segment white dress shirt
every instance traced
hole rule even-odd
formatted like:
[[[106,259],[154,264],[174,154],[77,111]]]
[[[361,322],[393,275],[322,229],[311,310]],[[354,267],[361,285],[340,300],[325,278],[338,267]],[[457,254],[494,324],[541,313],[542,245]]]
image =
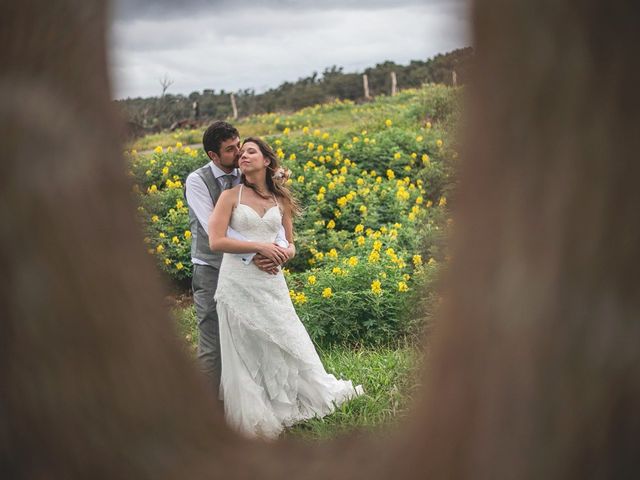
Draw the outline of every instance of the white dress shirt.
[[[214,205],[208,189],[200,176],[197,173],[193,172],[188,175],[185,183],[187,204],[191,207],[204,230],[208,232],[208,221],[213,211]],[[220,177],[224,175],[232,175],[235,177],[232,181],[232,186],[237,186],[240,182],[240,171],[236,168],[229,174],[225,172],[212,162],[208,162],[210,167],[221,188],[225,188]],[[286,237],[284,227],[282,225],[274,242],[285,248],[289,245]],[[230,238],[246,241],[245,237],[229,227],[226,234]],[[244,263],[247,264],[251,262],[255,253],[249,254],[240,254]],[[192,260],[192,264],[206,265],[206,262],[194,257]]]

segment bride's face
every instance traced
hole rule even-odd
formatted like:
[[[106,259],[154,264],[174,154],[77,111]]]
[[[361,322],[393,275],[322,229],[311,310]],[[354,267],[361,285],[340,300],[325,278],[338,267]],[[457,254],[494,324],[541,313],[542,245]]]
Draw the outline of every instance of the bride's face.
[[[269,163],[268,159],[265,158],[257,144],[250,142],[246,142],[241,149],[238,165],[242,173],[245,174],[266,169]]]

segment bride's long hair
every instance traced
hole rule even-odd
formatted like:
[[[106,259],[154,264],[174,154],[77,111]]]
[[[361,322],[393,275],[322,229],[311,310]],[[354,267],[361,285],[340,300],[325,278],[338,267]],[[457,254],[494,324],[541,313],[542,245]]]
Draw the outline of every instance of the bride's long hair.
[[[248,142],[254,143],[258,146],[264,157],[269,160],[269,165],[267,166],[266,181],[268,191],[273,194],[289,207],[293,216],[299,215],[302,211],[298,201],[286,186],[286,175],[281,178],[277,178],[276,176],[280,169],[278,157],[271,147],[263,140],[257,137],[246,137],[242,143],[243,147]],[[241,183],[250,188],[262,198],[270,198],[258,190],[255,184],[250,183],[246,178],[244,174],[241,174]]]

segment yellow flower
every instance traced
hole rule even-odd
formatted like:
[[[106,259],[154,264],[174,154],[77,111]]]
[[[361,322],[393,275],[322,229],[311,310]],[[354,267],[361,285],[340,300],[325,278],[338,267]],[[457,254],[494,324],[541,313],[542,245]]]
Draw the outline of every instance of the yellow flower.
[[[151,170],[146,170],[145,175],[147,176],[151,176],[152,174]]]
[[[192,236],[192,234],[190,230],[186,230],[184,233],[184,235],[185,239],[189,240]]]
[[[155,153],[162,153],[163,151],[163,150],[162,146],[157,146],[154,150]]]
[[[359,236],[357,239],[357,243],[359,246],[363,246],[365,242],[365,238],[363,236]]]
[[[168,174],[169,172],[169,168],[167,167],[163,167],[162,172],[163,176],[169,175]]]
[[[303,134],[308,134],[309,132],[309,127],[305,126],[302,130]]]
[[[317,197],[317,201],[322,201],[324,199],[324,195],[323,193],[319,193],[318,195],[317,193],[316,199]]]
[[[309,142],[307,146],[308,146],[308,150],[314,150],[315,146],[316,145],[312,142]]]
[[[373,249],[377,251],[381,251],[380,250],[382,246],[382,242],[378,240],[376,240],[373,245]]]
[[[355,233],[362,233],[364,230],[364,226],[361,224],[357,224],[355,228]]]
[[[179,210],[180,209],[184,207],[184,204],[182,200],[178,199],[176,202],[176,206]]]
[[[296,304],[300,304],[298,305],[304,304],[307,300],[307,299],[306,295],[302,292],[298,294],[297,294],[294,300]]]
[[[424,165],[428,165],[430,164],[430,160],[428,155],[427,154],[423,154],[421,158]]]
[[[175,263],[177,264],[175,265],[177,270],[182,270],[184,267],[182,263],[181,262],[177,262],[179,263]]]
[[[177,236],[173,236],[172,239],[172,243],[177,244],[179,244],[180,241],[178,237]]]
[[[397,160],[401,158],[402,156],[403,155],[399,152],[396,152],[394,155],[394,159]]]
[[[439,201],[439,206],[442,207],[446,206],[447,204],[447,202],[446,197],[441,197]]]
[[[417,267],[421,265],[422,265],[422,256],[417,254],[412,257],[412,260],[415,266]]]
[[[392,121],[389,119],[387,119],[385,120],[385,124],[387,127],[391,127],[392,125]]]
[[[422,142],[423,140],[423,136],[419,135],[416,137],[416,141],[418,142]]]
[[[427,122],[425,126],[427,129],[431,129],[432,125],[430,122]]]
[[[283,134],[286,135],[288,135],[290,133],[290,129],[291,128],[287,127],[283,130]]]
[[[321,252],[317,252],[314,256],[316,260],[322,260],[324,258],[324,254]]]
[[[363,206],[360,206],[359,210],[362,214],[366,214],[367,212],[367,207],[365,205],[361,205]]]
[[[434,258],[430,258],[428,262],[428,265],[432,266],[437,264],[435,263],[437,263]]]
[[[297,158],[295,153],[292,153],[291,155],[290,153],[289,160],[293,161],[297,160],[295,159]]]
[[[334,182],[330,182],[327,186],[329,190],[335,189],[335,184]]]
[[[322,295],[323,298],[330,298],[332,295],[332,289],[329,287],[328,287],[323,290]]]
[[[165,258],[164,261],[165,265],[167,265],[167,266],[171,264],[172,262],[172,260],[168,258]]]
[[[393,257],[396,255],[394,249],[392,248],[387,248],[385,252],[388,256]]]
[[[334,259],[338,258],[338,254],[336,249],[334,248],[332,248],[327,254],[327,256]]]
[[[401,282],[398,282],[398,291],[401,292],[407,292],[409,289],[408,285],[403,281],[399,281]]]
[[[336,224],[335,223],[333,219],[331,219],[327,224],[326,228],[329,229],[334,229]]]
[[[153,223],[155,223],[159,221],[159,217],[157,215],[153,215],[151,219]]]
[[[379,251],[373,250],[370,254],[368,258],[369,263],[375,263],[379,261],[380,260],[380,256],[378,252]]]
[[[342,274],[342,269],[339,267],[335,267],[332,269],[332,273],[336,275],[338,275]]]
[[[318,145],[317,150],[318,153],[322,153],[324,149],[324,146],[322,145]]]
[[[376,295],[380,295],[382,294],[381,283],[379,280],[374,280],[371,284],[371,289],[372,293]]]
[[[354,256],[353,256],[348,259],[348,265],[351,267],[353,267],[357,265],[358,263],[358,258]]]
[[[162,245],[158,245],[156,248],[156,252],[158,253],[162,253],[164,250],[164,246]]]
[[[443,145],[443,141],[440,139],[439,138],[436,142],[436,146],[439,148],[441,148]]]
[[[314,136],[320,136],[321,133],[319,129],[315,129],[313,133]]]
[[[395,175],[393,171],[389,169],[386,172],[387,177],[391,180],[395,178]]]
[[[149,192],[147,193],[156,193],[158,190],[156,185],[154,184],[150,186],[147,191]]]
[[[314,285],[316,282],[316,276],[314,275],[310,275],[308,278],[308,282],[310,285]]]
[[[187,147],[184,148],[184,152],[186,153],[190,153],[191,152],[191,148],[187,146]]]
[[[298,176],[297,181],[300,183],[304,183],[305,179],[305,177],[303,176]]]

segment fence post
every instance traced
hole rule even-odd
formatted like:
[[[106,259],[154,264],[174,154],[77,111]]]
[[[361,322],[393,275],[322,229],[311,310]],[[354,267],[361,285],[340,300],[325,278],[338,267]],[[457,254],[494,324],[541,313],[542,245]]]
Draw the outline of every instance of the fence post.
[[[395,71],[393,71],[390,73],[391,77],[391,96],[392,96],[396,95],[397,91],[397,80]]]
[[[238,113],[235,98],[234,93],[231,93],[230,95],[232,108],[233,112],[233,119],[236,120],[237,120],[238,116]]]
[[[368,81],[368,76],[365,74],[363,74],[363,79],[364,95],[365,99],[369,99],[371,98],[370,95]]]

